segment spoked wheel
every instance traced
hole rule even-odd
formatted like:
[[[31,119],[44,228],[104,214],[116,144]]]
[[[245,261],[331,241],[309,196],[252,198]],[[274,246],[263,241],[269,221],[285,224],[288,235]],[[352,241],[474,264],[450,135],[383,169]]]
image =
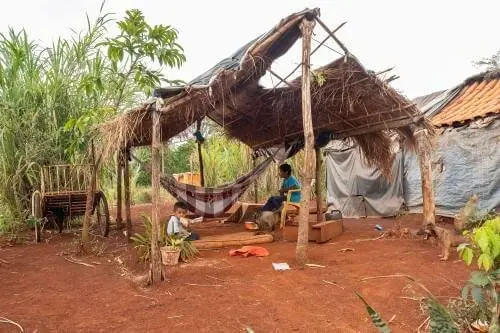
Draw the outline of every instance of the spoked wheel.
[[[98,191],[95,196],[95,204],[90,226],[90,230],[92,233],[106,237],[108,236],[110,225],[110,220],[109,209],[106,197],[102,191]]]

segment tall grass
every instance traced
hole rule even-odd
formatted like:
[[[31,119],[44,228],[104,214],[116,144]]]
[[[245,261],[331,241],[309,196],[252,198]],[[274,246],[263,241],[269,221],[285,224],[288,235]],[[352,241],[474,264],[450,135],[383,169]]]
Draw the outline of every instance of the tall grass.
[[[106,26],[110,21],[108,15],[102,15],[92,23],[87,17],[87,29],[68,39],[59,38],[48,47],[44,47],[32,41],[25,30],[17,31],[10,29],[0,36],[0,208],[0,231],[19,228],[29,212],[30,193],[39,186],[40,165],[77,162],[84,157],[85,148],[88,143],[83,140],[75,144],[72,131],[64,131],[65,124],[71,119],[75,119],[92,112],[103,116],[114,113],[108,106],[113,97],[113,90],[117,80],[116,75],[111,75],[110,66],[99,45],[103,41],[106,31]]]

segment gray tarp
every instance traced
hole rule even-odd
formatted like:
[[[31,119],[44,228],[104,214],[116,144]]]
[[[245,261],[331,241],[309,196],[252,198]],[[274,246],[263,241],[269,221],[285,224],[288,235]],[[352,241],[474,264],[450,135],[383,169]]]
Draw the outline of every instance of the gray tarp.
[[[433,155],[432,161],[433,173],[433,181],[437,214],[445,216],[452,216],[459,212],[473,193],[479,196],[478,209],[483,210],[490,210],[500,207],[500,120],[496,120],[483,127],[477,123],[467,127],[447,129],[439,137],[439,148]],[[405,153],[405,170],[404,183],[405,201],[411,212],[422,212],[422,201],[419,166],[415,156]]]
[[[432,156],[433,184],[435,193],[436,213],[443,216],[455,216],[474,193],[479,196],[478,208],[483,211],[500,209],[500,121],[483,120],[464,127],[447,129],[439,135],[439,146]],[[358,148],[336,149],[326,148],[327,188],[327,203],[342,211],[344,216],[349,217],[370,215],[385,216],[395,216],[404,200],[411,213],[422,212],[422,202],[420,172],[417,158],[414,153],[402,151],[397,154],[393,167],[393,182],[388,185],[379,172],[365,166],[362,161]],[[363,197],[366,203],[366,215]]]
[[[362,158],[359,148],[357,146],[344,149],[326,148],[326,155],[327,181],[327,202],[329,206],[332,206],[341,211],[344,217],[377,216],[393,216],[398,213],[403,202],[403,188],[402,175],[403,161],[401,152],[397,152],[394,162],[391,182],[386,181],[379,171],[372,168],[367,167]]]

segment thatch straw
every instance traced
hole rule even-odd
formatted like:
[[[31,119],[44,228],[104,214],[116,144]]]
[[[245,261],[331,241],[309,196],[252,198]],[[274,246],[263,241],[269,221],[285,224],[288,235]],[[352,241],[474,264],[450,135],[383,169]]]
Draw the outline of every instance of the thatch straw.
[[[103,152],[107,155],[127,145],[132,147],[151,144],[151,110],[157,108],[161,113],[161,123],[162,141],[166,141],[184,130],[201,118],[207,116],[222,126],[228,135],[241,141],[253,148],[263,148],[303,138],[301,103],[301,78],[297,78],[284,88],[266,89],[258,85],[259,79],[266,73],[274,59],[284,54],[299,37],[298,24],[302,18],[293,15],[283,21],[268,35],[251,46],[238,69],[220,70],[211,80],[209,86],[189,87],[177,95],[171,96],[160,105],[151,102],[122,115],[99,127],[98,136]],[[381,169],[388,176],[392,163],[392,157],[390,141],[391,129],[406,138],[405,142],[411,147],[414,141],[410,126],[425,122],[415,106],[372,73],[366,71],[356,58],[345,56],[324,67],[314,71],[315,75],[311,79],[312,115],[315,134],[328,133],[337,138],[353,137],[365,154],[368,163]]]

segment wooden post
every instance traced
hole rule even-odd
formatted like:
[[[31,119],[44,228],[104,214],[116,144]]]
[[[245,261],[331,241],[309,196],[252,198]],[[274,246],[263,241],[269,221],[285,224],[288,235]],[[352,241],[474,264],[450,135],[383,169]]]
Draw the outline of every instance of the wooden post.
[[[308,260],[308,240],[309,218],[309,204],[311,189],[311,181],[313,177],[314,167],[313,165],[315,160],[314,153],[314,135],[312,122],[311,109],[310,71],[311,38],[315,22],[313,20],[303,19],[299,26],[302,33],[302,85],[301,89],[302,93],[302,111],[304,138],[304,177],[302,187],[302,194],[301,207],[299,215],[299,219],[298,236],[296,250],[296,258],[299,266],[304,266]]]
[[[435,225],[435,205],[432,180],[431,155],[431,147],[429,143],[428,133],[426,129],[418,129],[415,133],[417,141],[417,147],[421,178],[421,182],[423,202],[423,218],[422,225],[425,226],[430,224]]]
[[[257,178],[254,182],[253,186],[254,202],[256,203],[260,202],[258,200],[258,180]],[[253,156],[252,157],[252,165],[253,169],[251,170],[255,170],[257,162],[257,158]]]
[[[315,149],[316,157],[316,172],[315,176],[316,181],[315,183],[316,199],[317,217],[317,221],[321,223],[324,219],[323,210],[323,204],[321,184],[321,180],[322,160],[321,151],[320,147]]]
[[[117,167],[117,198],[116,219],[117,229],[120,230],[123,228],[122,207],[122,197],[123,191],[122,187],[123,169],[123,157],[120,150],[117,153],[117,159],[116,163]]]
[[[201,143],[197,141],[197,145],[199,161],[200,171],[200,183],[203,188],[205,185],[204,173],[204,169],[203,160]],[[201,120],[198,120],[197,123],[197,131],[201,131]]]
[[[96,189],[97,167],[95,159],[95,153],[94,144],[92,140],[91,145],[91,169],[90,180],[87,186],[86,197],[86,205],[83,225],[82,232],[82,246],[85,251],[87,247],[89,240],[89,234],[90,222],[93,208],[94,204],[94,198]]]
[[[123,167],[124,192],[125,206],[125,215],[127,234],[127,239],[129,242],[132,235],[133,230],[131,218],[131,203],[130,180],[130,166],[129,168],[130,152],[129,147],[128,147],[122,151]]]
[[[162,262],[159,245],[160,227],[159,213],[160,199],[160,153],[161,141],[160,114],[157,110],[153,110],[152,135],[152,143],[151,147],[152,151],[152,213],[151,220],[152,224],[151,237],[151,272],[150,276],[152,284],[162,281],[163,277]]]

